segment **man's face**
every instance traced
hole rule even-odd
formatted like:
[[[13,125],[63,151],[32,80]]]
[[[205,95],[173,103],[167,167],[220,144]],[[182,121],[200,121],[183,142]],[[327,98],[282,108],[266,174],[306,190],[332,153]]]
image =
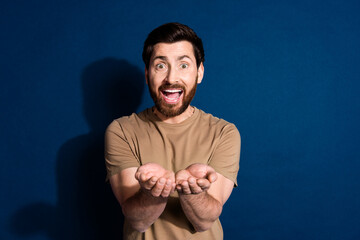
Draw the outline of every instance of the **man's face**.
[[[152,98],[158,111],[166,117],[174,117],[180,115],[187,109],[195,94],[197,84],[201,82],[203,75],[204,68],[202,62],[198,69],[197,67],[192,44],[186,40],[173,43],[159,43],[155,45],[150,61],[149,68],[145,70],[146,80]]]

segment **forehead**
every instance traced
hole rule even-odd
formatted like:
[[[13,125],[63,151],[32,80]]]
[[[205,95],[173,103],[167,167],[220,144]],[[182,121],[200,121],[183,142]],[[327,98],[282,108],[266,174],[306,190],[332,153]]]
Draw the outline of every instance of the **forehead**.
[[[187,56],[191,58],[191,60],[195,60],[194,50],[192,45],[190,42],[186,41],[178,41],[180,42],[170,43],[159,43],[155,45],[154,44],[154,48],[151,59],[156,58],[154,57],[162,56],[166,57],[170,59],[174,57],[175,58],[186,55]]]

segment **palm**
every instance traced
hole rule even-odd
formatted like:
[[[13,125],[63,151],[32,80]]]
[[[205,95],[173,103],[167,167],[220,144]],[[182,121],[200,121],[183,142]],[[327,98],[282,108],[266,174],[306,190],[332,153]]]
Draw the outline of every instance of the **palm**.
[[[168,171],[158,164],[154,163],[149,163],[145,164],[138,168],[137,175],[141,174],[141,175],[143,174],[148,177],[146,180],[149,178],[154,177],[159,178],[164,177],[166,178],[171,177],[171,172]]]
[[[215,170],[209,166],[204,164],[202,164],[196,163],[191,165],[185,169],[180,171],[176,174],[176,178],[177,182],[181,180],[187,180],[190,178],[188,177],[193,177],[197,179],[207,179],[212,182],[216,180],[215,178],[214,180],[212,175],[215,173]],[[211,177],[210,179],[208,178]]]
[[[189,173],[190,174],[194,177],[199,179],[200,178],[206,178],[207,175],[210,167],[209,166],[204,164],[200,164],[196,163],[191,165],[187,168],[186,169]]]
[[[192,176],[189,171],[185,170],[182,170],[176,173],[176,181],[177,183],[181,183],[182,181],[186,181]]]
[[[209,166],[204,164],[200,164],[196,163],[198,164],[193,164],[188,167],[184,170],[182,170],[176,173],[176,179],[177,189],[179,193],[190,194],[196,194],[208,190],[213,182],[216,181],[217,177],[215,170]]]

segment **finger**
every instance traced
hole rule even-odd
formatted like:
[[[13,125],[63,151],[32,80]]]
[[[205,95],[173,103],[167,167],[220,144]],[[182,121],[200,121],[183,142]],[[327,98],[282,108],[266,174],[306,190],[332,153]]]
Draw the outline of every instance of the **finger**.
[[[161,194],[162,197],[168,197],[172,191],[172,187],[173,185],[171,180],[169,179],[168,178],[165,184],[164,188]]]
[[[210,182],[211,183],[215,182],[217,180],[217,176],[218,177],[216,172],[215,171],[213,172],[208,173],[207,178]]]
[[[142,181],[142,174],[143,176],[144,174],[143,179],[146,174],[147,173],[143,171],[139,168],[137,172],[135,173],[135,177],[138,181]]]
[[[156,183],[154,187],[152,188],[151,193],[153,196],[158,197],[160,196],[164,188],[166,181],[166,179],[164,178],[160,178]]]
[[[137,171],[135,175],[137,176],[141,176],[139,175],[149,172],[149,170],[146,170],[145,166],[143,165],[139,167],[138,167]]]
[[[135,179],[139,181],[140,179],[140,177],[141,173],[137,171],[135,174]]]
[[[196,179],[192,177],[188,179],[188,181],[190,189],[192,194],[198,194],[202,192],[203,192],[202,188],[198,185]]]
[[[181,184],[177,184],[176,187],[175,187],[178,192],[178,193],[182,193],[182,189]]]
[[[148,181],[152,176],[152,174],[150,173],[140,173],[139,177],[139,181],[144,182]]]
[[[191,190],[189,186],[188,181],[183,181],[181,184],[182,193],[185,194],[191,194]]]
[[[143,181],[141,185],[145,188],[145,189],[150,190],[154,187],[157,181],[157,178],[155,177],[151,177],[150,179],[144,182]]]
[[[181,182],[186,180],[190,176],[188,172],[185,170],[182,170],[178,171],[175,175],[175,180],[176,184],[181,184]]]
[[[209,189],[211,185],[210,181],[209,181],[206,179],[198,179],[197,181],[197,185],[204,191],[208,190]]]

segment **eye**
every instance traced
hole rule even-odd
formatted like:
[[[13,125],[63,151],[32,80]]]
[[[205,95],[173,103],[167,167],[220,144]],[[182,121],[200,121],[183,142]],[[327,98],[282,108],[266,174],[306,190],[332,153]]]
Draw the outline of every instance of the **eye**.
[[[162,63],[159,63],[155,65],[155,68],[158,70],[165,70],[166,69],[166,65]]]
[[[189,67],[188,64],[184,63],[183,62],[180,66],[181,69],[185,69]]]

